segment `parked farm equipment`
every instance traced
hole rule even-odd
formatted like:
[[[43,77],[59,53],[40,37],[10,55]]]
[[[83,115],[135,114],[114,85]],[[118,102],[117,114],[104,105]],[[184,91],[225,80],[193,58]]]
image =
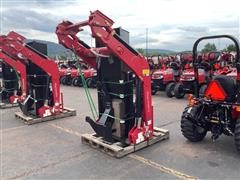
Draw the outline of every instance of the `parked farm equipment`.
[[[97,73],[98,107],[99,113],[93,114],[93,119],[86,116],[86,121],[90,124],[96,134],[95,135],[89,134],[82,135],[82,141],[87,144],[92,145],[96,148],[103,149],[108,153],[116,157],[120,157],[162,140],[168,138],[168,131],[154,128],[152,100],[151,93],[151,82],[150,71],[148,63],[143,56],[128,45],[128,32],[120,28],[115,29],[111,28],[114,22],[98,10],[91,13],[88,20],[76,24],[66,21],[60,24],[65,28],[57,27],[56,34],[67,34],[70,39],[65,41],[65,45],[92,66],[97,69]],[[90,26],[92,36],[96,41],[96,48],[91,48],[76,37],[76,34],[81,31],[83,26]],[[134,82],[136,82],[136,100],[134,104],[133,91]],[[136,76],[136,81],[132,79],[134,73]],[[60,39],[60,43],[64,42]],[[70,42],[66,45],[66,41]],[[62,29],[61,33],[58,32]],[[68,30],[68,33],[64,33]]]
[[[163,91],[165,90],[167,96],[169,97],[173,97],[174,95],[173,91],[174,89],[175,83],[179,81],[180,73],[180,66],[179,62],[177,62],[175,58],[170,56],[164,57],[162,57],[158,56],[158,61],[156,62],[160,65],[156,65],[157,68],[154,69],[151,75],[152,87],[152,92],[153,96],[158,91]]]
[[[204,86],[208,83],[210,76],[211,70],[211,66],[208,60],[203,58],[202,56],[198,56],[198,58],[200,62],[197,68],[197,69],[196,73],[194,70],[193,63],[193,59],[192,54],[182,54],[181,57],[181,63],[182,69],[180,77],[180,81],[177,83],[176,84],[174,88],[174,96],[178,99],[180,99],[184,97],[186,93],[193,93],[194,88],[194,84],[195,78],[198,77],[199,89],[200,89],[199,92],[204,92],[206,86]],[[196,76],[195,73],[199,74]]]
[[[96,87],[96,59],[96,55],[90,46],[89,46],[78,38],[76,34],[80,31],[74,27],[76,25],[69,21],[64,21],[58,25],[56,29],[56,33],[60,44],[69,49],[79,57],[80,57],[83,62],[88,66],[84,66],[79,62],[76,67],[72,67],[70,72],[66,78],[68,83],[66,84],[72,84],[75,86],[82,86],[82,81],[81,74],[79,74],[79,67],[81,70],[82,75],[86,78],[86,80],[88,87]]]
[[[18,102],[22,102],[25,100],[27,92],[27,84],[26,68],[24,64],[20,61],[16,59],[14,59],[0,51],[0,60],[2,61],[3,75],[3,85],[1,89],[1,99],[0,108],[3,108],[14,107],[18,105]],[[1,38],[0,36],[0,49],[2,49]]]
[[[22,113],[16,115],[17,117],[26,121],[26,123],[31,123],[54,119],[61,117],[65,117],[71,115],[75,115],[75,110],[68,111],[63,105],[63,98],[60,92],[59,74],[57,64],[52,60],[46,56],[47,49],[45,44],[35,42],[25,43],[25,38],[19,34],[12,31],[7,36],[3,36],[1,40],[2,44],[1,48],[2,52],[9,55],[15,59],[17,59],[24,63],[26,68],[27,74],[27,89],[26,98],[23,102],[19,102]]]
[[[215,75],[208,85],[203,97],[199,96],[199,88],[198,73],[196,73],[194,83],[194,95],[192,99],[190,99],[189,104],[185,109],[182,115],[181,122],[181,129],[183,136],[187,138],[189,141],[196,142],[203,140],[209,130],[212,135],[212,140],[216,140],[220,135],[224,134],[228,136],[234,136],[236,148],[240,153],[240,120],[239,116],[240,108],[240,78],[239,80],[240,72],[240,66],[239,43],[237,39],[232,36],[226,35],[220,35],[218,36],[211,36],[203,37],[199,39],[195,42],[193,50],[194,70],[196,72],[198,71],[199,60],[197,57],[197,48],[199,43],[204,40],[214,39],[225,38],[229,39],[233,41],[236,47],[237,52],[234,64],[236,65],[237,78],[233,78],[229,76],[225,75]]]

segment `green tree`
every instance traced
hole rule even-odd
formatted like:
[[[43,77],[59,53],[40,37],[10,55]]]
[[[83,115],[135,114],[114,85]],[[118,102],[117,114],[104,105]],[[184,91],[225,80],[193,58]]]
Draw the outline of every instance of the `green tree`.
[[[203,53],[212,52],[213,51],[217,51],[216,45],[213,43],[214,44],[208,43],[207,43],[201,51]]]
[[[144,49],[142,48],[138,48],[136,49],[140,54],[144,55],[145,53]]]
[[[227,46],[224,50],[225,51],[229,52],[236,51],[236,46],[233,44],[231,44]]]
[[[59,60],[66,60],[68,58],[64,55],[59,55]]]

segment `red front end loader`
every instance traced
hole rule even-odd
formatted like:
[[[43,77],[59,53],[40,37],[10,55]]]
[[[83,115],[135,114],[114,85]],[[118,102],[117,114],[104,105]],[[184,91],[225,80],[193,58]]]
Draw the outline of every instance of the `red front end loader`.
[[[50,116],[56,118],[57,115],[64,114],[67,116],[71,115],[75,115],[75,111],[71,114],[66,114],[65,108],[63,106],[63,98],[60,92],[59,74],[57,64],[52,60],[47,57],[44,53],[47,50],[46,45],[39,43],[32,42],[27,44],[24,37],[19,34],[15,32],[10,32],[8,35],[3,37],[2,41],[3,43],[2,50],[5,54],[9,54],[13,58],[21,60],[25,64],[27,73],[27,80],[28,84],[26,98],[23,103],[19,103],[21,109],[24,115],[33,117],[34,118],[40,117],[41,118],[49,117]]]
[[[21,62],[15,59],[14,59],[0,51],[0,59],[6,64],[15,70],[19,75],[19,77],[20,79],[17,78],[17,86],[9,97],[7,101],[8,102],[12,105],[19,103],[17,102],[22,102],[25,100],[27,92],[27,80],[26,69],[25,65]],[[2,89],[2,94],[4,91],[4,89]],[[0,48],[1,50],[1,46],[0,44]],[[5,88],[4,86],[3,88]]]
[[[88,144],[96,143],[96,147],[103,147],[109,153],[117,151],[114,155],[118,157],[142,148],[159,141],[168,138],[168,131],[163,132],[161,133],[154,128],[153,111],[151,92],[151,84],[150,69],[148,63],[145,58],[130,46],[128,44],[128,32],[119,28],[115,29],[111,28],[114,22],[98,10],[91,13],[88,20],[75,24],[70,25],[73,33],[76,34],[85,26],[90,26],[92,37],[94,37],[96,41],[96,48],[88,48],[85,59],[89,58],[93,64],[96,64],[98,84],[97,82],[98,98],[98,110],[99,112],[95,118],[86,117],[86,121],[90,124],[97,135],[82,135],[82,141]],[[79,45],[77,40],[72,42],[71,47]],[[133,90],[135,81],[136,92],[134,96]],[[123,148],[126,146],[130,147],[127,152]],[[134,73],[136,77],[136,81],[132,79]],[[118,146],[118,150],[110,147]]]
[[[6,66],[7,65],[12,67],[7,69],[15,69],[14,70],[18,75],[16,75],[16,78],[14,82],[10,82],[10,84],[6,82],[7,83],[3,83],[4,85],[1,90],[1,100],[2,102],[1,107],[14,107],[15,104],[16,106],[18,102],[22,102],[25,100],[27,91],[27,84],[26,68],[24,64],[20,61],[16,59],[14,59],[0,51],[0,56],[1,62],[2,60],[4,64],[3,67],[3,77],[9,75],[9,73],[6,74],[5,70]],[[12,84],[13,83],[14,83],[14,89],[11,91],[9,91],[9,87],[8,86]],[[0,49],[2,49],[1,40],[1,36],[0,39]],[[6,81],[6,79],[4,77],[2,82]],[[11,73],[12,70],[10,70],[10,72]],[[6,78],[10,78],[8,77],[10,76],[6,77]],[[18,78],[19,76],[19,80]]]

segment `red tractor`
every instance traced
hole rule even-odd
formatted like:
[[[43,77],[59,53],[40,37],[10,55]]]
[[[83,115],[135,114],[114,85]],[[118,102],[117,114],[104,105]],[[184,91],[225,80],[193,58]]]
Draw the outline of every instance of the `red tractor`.
[[[212,140],[216,140],[219,136],[223,134],[229,136],[234,136],[235,140],[236,149],[240,152],[240,89],[240,66],[239,43],[237,39],[232,36],[226,35],[220,35],[216,36],[211,36],[203,37],[197,40],[194,45],[193,51],[194,67],[194,71],[197,72],[199,68],[197,68],[200,63],[197,57],[197,49],[198,45],[202,40],[206,40],[220,38],[227,38],[233,41],[236,47],[237,54],[235,60],[236,69],[237,73],[237,78],[233,78],[229,76],[225,75],[217,75],[212,79],[208,85],[203,97],[199,96],[199,88],[198,73],[195,74],[194,87],[194,96],[190,99],[189,104],[185,109],[182,115],[181,122],[181,129],[183,136],[192,142],[198,142],[204,139],[204,138],[209,130],[212,134]]]
[[[68,66],[63,64],[61,64],[60,66],[59,64],[59,68],[60,82],[64,85],[69,85],[77,86],[81,87],[82,86],[82,82],[81,77],[79,73],[79,71],[76,65],[72,64]],[[82,72],[86,80],[88,87],[92,88],[96,87],[96,74],[97,74],[95,69],[91,68],[90,69],[87,65],[81,64]]]
[[[157,93],[157,91],[166,89],[165,88],[165,86],[163,84],[163,75],[165,71],[167,68],[167,64],[169,63],[169,59],[168,57],[156,56],[152,56],[150,62],[152,62],[151,66],[149,67],[153,67],[151,69],[151,75],[152,93],[153,95]]]
[[[186,93],[192,93],[194,88],[194,84],[195,78],[196,77],[193,65],[193,59],[192,54],[182,54],[181,57],[181,62],[182,70],[180,78],[180,81],[175,85],[174,90],[174,96],[178,99],[180,99],[184,97]],[[198,68],[197,66],[198,72],[198,80],[200,91],[200,92],[204,92],[207,83],[210,77],[210,73],[211,67],[210,63],[204,58],[205,57],[200,55],[198,58],[200,62]]]
[[[68,70],[68,67],[64,64],[60,64],[58,65],[59,69],[59,75],[61,80],[61,76],[62,77],[67,74]]]
[[[97,81],[96,80],[97,73],[95,69],[91,68],[87,67],[89,66],[81,65],[81,70],[83,74],[85,79],[86,79],[87,86],[91,88],[95,88],[96,86]],[[73,86],[77,86],[81,87],[82,85],[82,80],[80,75],[79,72],[78,68],[76,66],[71,69],[71,77]]]
[[[59,64],[58,66],[60,79],[60,83],[64,85],[71,85],[71,81],[67,79],[67,76],[71,74],[71,70],[67,65],[63,64]]]
[[[161,91],[165,90],[168,97],[173,97],[173,92],[175,84],[179,79],[180,75],[180,67],[179,62],[177,62],[175,61],[175,57],[170,56],[166,57],[162,57],[158,56],[158,61],[154,60],[160,65],[155,65],[156,69],[154,69],[151,75],[152,87],[152,93],[153,95],[157,93],[157,91]]]
[[[161,59],[163,58],[159,55],[157,56],[155,56],[147,57],[147,60],[150,68],[151,74],[156,70],[160,68],[161,68],[161,64],[160,59]]]
[[[72,81],[73,79],[76,75],[77,74],[78,74],[77,68],[76,67],[72,61],[68,61],[67,64],[63,64],[59,65],[59,69],[60,81],[63,85],[68,85],[68,86],[72,85]]]
[[[228,75],[230,73],[236,72],[236,70],[234,66],[233,62],[235,58],[232,54],[228,53],[224,53],[226,52],[222,53],[221,54],[219,58],[215,63],[214,61],[213,70],[214,70],[213,74],[214,76],[219,75]]]

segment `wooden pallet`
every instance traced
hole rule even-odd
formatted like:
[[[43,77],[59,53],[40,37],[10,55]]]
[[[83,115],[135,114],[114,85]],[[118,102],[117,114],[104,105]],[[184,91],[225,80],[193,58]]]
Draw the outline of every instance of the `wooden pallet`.
[[[62,113],[58,114],[58,115],[43,117],[44,118],[36,117],[38,118],[31,116],[27,116],[25,115],[21,112],[16,112],[15,115],[16,118],[24,121],[24,123],[29,125],[42,122],[49,121],[62,118],[73,116],[76,116],[76,110],[68,108],[65,107]]]
[[[151,145],[169,138],[169,131],[167,130],[155,127],[154,128],[154,134],[152,139],[149,139],[149,140],[136,145],[130,145],[126,147],[121,147],[120,141],[112,144],[109,144],[104,141],[102,137],[95,136],[97,135],[95,134],[82,134],[82,138],[81,139],[83,144],[86,144],[107,154],[114,157],[119,158],[120,158],[134,152],[144,148]]]
[[[18,103],[10,104],[12,103],[0,103],[0,109],[5,109],[17,107],[19,106]]]

